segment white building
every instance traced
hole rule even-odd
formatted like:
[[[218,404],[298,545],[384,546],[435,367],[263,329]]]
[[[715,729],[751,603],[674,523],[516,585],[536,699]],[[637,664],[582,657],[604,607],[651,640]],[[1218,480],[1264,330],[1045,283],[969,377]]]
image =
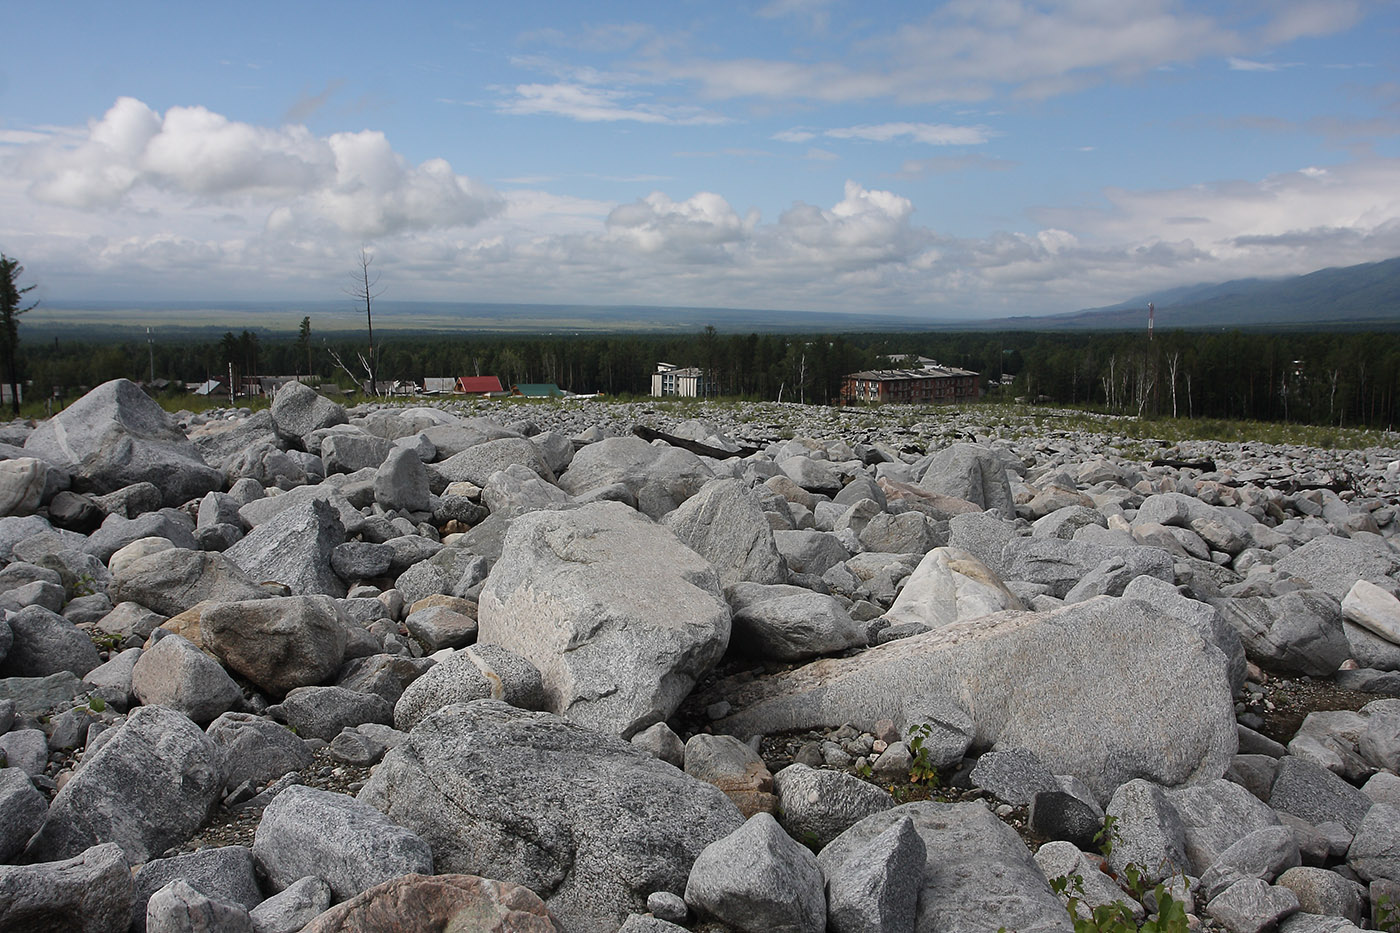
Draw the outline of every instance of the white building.
[[[651,395],[657,397],[671,396],[694,397],[704,397],[708,395],[707,381],[703,370],[693,367],[684,368],[665,362],[658,362],[656,372],[652,375]]]

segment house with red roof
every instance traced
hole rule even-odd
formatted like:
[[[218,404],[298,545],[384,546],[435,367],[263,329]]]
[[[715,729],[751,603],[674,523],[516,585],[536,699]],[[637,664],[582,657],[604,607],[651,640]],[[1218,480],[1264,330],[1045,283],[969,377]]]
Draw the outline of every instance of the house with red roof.
[[[464,376],[457,377],[455,391],[458,393],[478,395],[504,392],[503,386],[497,376]]]

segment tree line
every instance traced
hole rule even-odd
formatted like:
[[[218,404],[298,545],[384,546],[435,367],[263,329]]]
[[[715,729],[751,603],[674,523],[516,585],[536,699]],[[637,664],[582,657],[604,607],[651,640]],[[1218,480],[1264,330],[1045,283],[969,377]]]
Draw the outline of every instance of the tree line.
[[[728,334],[709,328],[694,334],[521,335],[380,333],[374,345],[375,374],[382,383],[468,375],[497,375],[504,385],[548,382],[577,393],[647,394],[658,360],[709,371],[714,395],[823,404],[837,401],[843,375],[895,364],[908,353],[978,372],[992,386],[1005,375],[1015,378],[1000,394],[1056,404],[1079,405],[1144,416],[1208,417],[1387,427],[1396,423],[1400,397],[1400,333],[1158,332],[1153,340],[1140,333],[928,332],[924,333]],[[368,354],[365,334],[314,334],[308,318],[297,335],[248,331],[147,340],[131,332],[123,336],[42,334],[23,343],[19,371],[35,398],[57,391],[66,397],[116,376],[146,381],[151,376],[194,384],[227,376],[231,363],[237,376],[312,375],[348,387],[365,380],[355,361]]]

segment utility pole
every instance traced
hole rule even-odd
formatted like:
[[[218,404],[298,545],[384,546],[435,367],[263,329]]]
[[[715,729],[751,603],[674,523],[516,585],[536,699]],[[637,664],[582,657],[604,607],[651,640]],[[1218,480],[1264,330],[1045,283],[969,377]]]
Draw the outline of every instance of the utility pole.
[[[147,326],[148,348],[150,363],[150,382],[153,386],[155,379],[154,370],[153,343],[151,333],[151,328]]]
[[[234,369],[233,364],[231,361],[228,365],[229,373],[230,395],[230,408],[237,406],[235,401],[236,395],[234,379]]]

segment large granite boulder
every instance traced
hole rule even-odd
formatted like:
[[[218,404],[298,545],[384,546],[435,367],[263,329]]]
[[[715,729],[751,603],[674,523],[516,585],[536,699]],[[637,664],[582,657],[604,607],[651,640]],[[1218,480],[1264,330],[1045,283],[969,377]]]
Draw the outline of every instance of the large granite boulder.
[[[333,676],[342,664],[349,641],[348,625],[334,600],[323,596],[292,596],[212,604],[204,609],[200,618],[203,645],[231,668],[274,697],[281,697],[294,688],[322,684]]]
[[[185,715],[163,707],[139,707],[96,752],[90,754],[56,796],[43,825],[24,851],[24,861],[43,861],[74,857],[93,845],[112,841],[120,845],[132,862],[143,862],[161,854],[171,845],[185,841],[202,825],[218,799],[224,783],[219,747]]]
[[[181,548],[165,548],[120,564],[115,568],[109,595],[115,603],[129,601],[168,617],[184,612],[205,601],[232,601],[264,598],[269,595],[223,553],[199,551]]]
[[[374,807],[345,795],[299,785],[286,788],[266,807],[257,829],[253,850],[274,889],[282,890],[309,874],[325,880],[338,900],[351,897],[371,887],[410,873],[432,874],[433,856],[427,844],[415,833],[399,825]]]
[[[547,708],[591,728],[626,736],[670,716],[695,683],[723,654],[730,635],[730,611],[720,592],[714,569],[667,530],[617,502],[598,502],[571,511],[530,513],[516,519],[507,533],[504,550],[481,591],[478,612],[478,643],[499,645],[532,662],[541,672]]]
[[[176,634],[169,634],[141,653],[132,670],[132,692],[142,705],[168,707],[182,713],[199,725],[206,726],[221,714],[243,703],[242,691],[220,664],[186,639]]]
[[[759,657],[787,660],[797,660],[844,651],[853,647],[864,647],[868,641],[865,628],[853,621],[849,613],[836,598],[801,587],[783,584],[740,583],[725,590],[733,613],[731,644],[735,651]]]
[[[639,509],[657,520],[693,495],[714,476],[713,471],[692,452],[668,446],[656,447],[635,436],[603,439],[578,451],[564,474],[559,477],[559,486],[575,497],[598,488],[621,483],[636,497]]]
[[[274,581],[287,584],[295,595],[324,595],[343,597],[346,593],[345,585],[331,567],[331,554],[337,546],[345,542],[346,530],[336,509],[326,500],[312,499],[281,512],[271,519],[257,526],[241,540],[224,552],[226,557],[251,578],[259,582]]]
[[[1014,502],[1003,461],[987,448],[972,444],[955,444],[933,454],[918,483],[919,487],[930,492],[971,502],[985,509],[997,509],[1008,517],[1014,516]]]
[[[908,818],[922,841],[926,854],[913,929],[919,933],[989,933],[1000,928],[1027,933],[1069,933],[1073,928],[1063,903],[1054,893],[1020,837],[981,803],[918,802],[900,806],[866,817],[828,844],[818,856],[818,863],[828,880],[839,879],[857,867],[851,860],[864,855],[877,837]]]
[[[439,872],[464,872],[524,885],[541,896],[565,929],[586,933],[616,930],[630,912],[643,912],[649,894],[659,891],[682,893],[693,861],[707,845],[739,828],[744,818],[719,788],[694,779],[621,739],[577,726],[551,714],[519,710],[492,699],[444,708],[419,722],[406,742],[389,752],[358,796],[429,842]]]
[[[710,561],[718,573],[721,585],[725,587],[738,583],[780,584],[786,582],[786,568],[774,541],[772,530],[757,501],[741,480],[725,479],[709,482],[697,493],[664,518],[663,523],[686,545]]]
[[[130,919],[134,890],[130,867],[121,847],[111,843],[95,846],[64,860],[32,865],[0,865],[0,929],[17,931],[71,931],[75,933],[107,933],[126,929]]]
[[[1057,773],[1079,776],[1102,801],[1122,782],[1141,775],[1167,785],[1222,776],[1236,749],[1235,721],[1226,657],[1191,625],[1139,600],[1101,597],[1045,613],[998,613],[876,647],[851,658],[821,660],[792,671],[746,682],[724,681],[708,691],[703,699],[728,701],[735,711],[716,727],[739,736],[853,723],[869,730],[880,719],[908,722],[911,706],[946,697],[961,701],[972,714],[978,746],[1023,747]]]
[[[320,395],[312,389],[298,382],[289,382],[279,388],[272,404],[270,413],[274,430],[279,437],[304,447],[313,431],[320,429],[348,423],[348,418],[344,407]]]
[[[26,451],[71,473],[79,490],[108,493],[139,482],[152,482],[162,491],[164,504],[175,507],[225,485],[224,473],[208,465],[171,417],[135,383],[120,378],[100,385],[36,428],[24,443]]]
[[[530,439],[522,437],[493,439],[470,447],[435,464],[434,469],[450,482],[469,482],[482,487],[490,476],[513,465],[522,465],[546,480],[551,481],[555,478],[540,451]]]
[[[40,504],[48,478],[49,468],[43,461],[30,457],[18,457],[0,461],[0,516],[22,516],[34,514]]]

